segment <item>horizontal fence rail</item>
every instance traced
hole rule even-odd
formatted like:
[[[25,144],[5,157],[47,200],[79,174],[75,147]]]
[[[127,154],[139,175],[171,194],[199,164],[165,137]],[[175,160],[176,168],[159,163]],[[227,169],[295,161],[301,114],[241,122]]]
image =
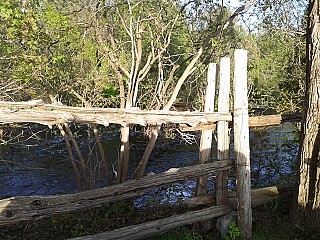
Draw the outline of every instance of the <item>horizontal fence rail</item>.
[[[237,210],[236,196],[236,192],[228,192],[228,206],[213,206],[203,209],[173,216],[153,221],[121,228],[98,234],[71,239],[74,240],[106,240],[110,239],[122,240],[131,239],[129,240],[142,239],[156,234],[160,234],[176,227],[212,219],[229,213],[232,209]],[[286,185],[282,185],[252,190],[252,206],[256,206],[261,205],[273,200],[278,199],[282,202],[290,202],[293,196],[294,184],[290,184]],[[205,195],[203,196],[195,197],[187,200],[184,202],[193,207],[203,205],[209,206],[213,204],[214,200],[214,197],[210,195]]]
[[[203,209],[161,219],[145,223],[121,228],[98,234],[75,238],[72,240],[111,240],[142,239],[156,234],[160,234],[176,227],[212,219],[227,214],[232,209],[236,210],[236,192],[228,192],[228,206],[214,206]],[[294,188],[294,184],[290,184],[288,185],[284,185],[255,189],[252,190],[252,206],[257,206],[279,198],[284,202],[289,202],[292,198]],[[210,195],[206,195],[197,197],[186,200],[185,202],[193,207],[200,205],[212,205],[214,201],[214,197]]]
[[[34,220],[60,213],[65,213],[82,209],[98,207],[105,203],[126,199],[143,195],[147,190],[167,184],[179,181],[184,181],[213,173],[217,173],[218,171],[231,169],[233,166],[233,161],[229,160],[215,162],[187,167],[170,169],[166,172],[159,174],[150,174],[137,180],[132,180],[121,184],[115,185],[109,187],[71,194],[67,194],[54,196],[18,196],[0,200],[0,226],[3,225],[15,223],[25,220]]]
[[[77,123],[81,124],[88,123],[95,123],[107,126],[111,123],[115,123],[123,125],[130,124],[141,124],[139,125],[166,123],[175,123],[180,124],[180,129],[183,131],[211,130],[215,128],[215,122],[220,121],[232,121],[232,114],[215,112],[214,113],[196,112],[182,112],[158,110],[159,111],[151,110],[127,109],[103,108],[69,107],[67,106],[51,104],[44,104],[40,99],[26,102],[6,102],[0,101],[0,124],[11,123],[37,123],[50,126],[57,124],[66,123]],[[286,115],[270,115],[249,117],[249,127],[253,127],[277,125],[286,122],[300,122],[302,117],[301,113]]]
[[[282,185],[275,186],[253,189],[252,188],[251,195],[252,206],[255,207],[277,199],[281,202],[290,204],[293,196],[294,188],[294,184],[284,184]],[[184,202],[188,207],[209,206],[213,205],[215,202],[215,195],[202,195],[204,196],[193,197],[185,200]],[[236,192],[228,192],[228,204],[233,210],[237,210]]]
[[[143,239],[154,235],[163,233],[171,229],[198,222],[212,219],[229,213],[232,209],[228,206],[213,206],[208,208],[177,215],[153,221],[140,224],[117,229],[108,232],[76,238],[72,240],[128,240],[128,239],[132,240]]]
[[[271,115],[253,116],[249,117],[249,127],[265,127],[269,126],[278,125],[285,122],[301,122],[302,118],[302,114],[300,113],[296,113],[292,114],[287,114],[279,115],[281,114]],[[199,123],[196,127],[188,126],[185,124],[180,124],[180,130],[183,131],[189,131],[210,130],[215,128],[216,127],[216,123]],[[229,128],[233,128],[233,123],[229,121]]]
[[[30,102],[0,102],[0,123],[37,123],[51,126],[55,124],[68,123],[76,123],[80,124],[87,123],[92,123],[101,124],[107,126],[111,123],[122,124],[120,125],[134,124],[145,125],[150,124],[173,123],[184,123],[193,126],[195,126],[200,123],[211,123],[219,121],[231,121],[233,116],[229,113],[220,113],[188,112],[181,112],[162,110],[148,110],[130,109],[108,108],[67,107],[69,106],[50,104],[45,104],[40,101],[32,101]]]

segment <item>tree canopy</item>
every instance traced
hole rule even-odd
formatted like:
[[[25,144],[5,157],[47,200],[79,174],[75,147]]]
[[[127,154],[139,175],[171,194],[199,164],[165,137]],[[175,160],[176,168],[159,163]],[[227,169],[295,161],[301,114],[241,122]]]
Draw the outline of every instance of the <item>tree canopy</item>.
[[[159,109],[165,105],[172,92],[177,81],[206,37],[218,29],[232,12],[232,7],[219,1],[131,1],[119,0],[101,1],[97,0],[87,1],[69,1],[49,0],[39,1],[5,0],[0,3],[1,26],[0,55],[1,99],[24,100],[39,98],[49,101],[52,96],[69,105],[81,105],[85,100],[96,106],[123,107],[127,105],[148,109]],[[299,111],[301,107],[302,84],[305,54],[304,35],[304,18],[299,15],[305,11],[305,1],[280,1],[261,1],[245,13],[238,16],[237,21],[223,31],[223,33],[211,40],[210,46],[202,55],[196,67],[183,85],[176,101],[191,104],[194,109],[199,109],[203,100],[204,70],[209,62],[217,61],[222,56],[228,55],[234,48],[244,48],[249,50],[249,74],[252,104],[270,106],[281,112]],[[247,28],[248,25],[256,25],[255,29]],[[287,11],[288,6],[296,11]]]

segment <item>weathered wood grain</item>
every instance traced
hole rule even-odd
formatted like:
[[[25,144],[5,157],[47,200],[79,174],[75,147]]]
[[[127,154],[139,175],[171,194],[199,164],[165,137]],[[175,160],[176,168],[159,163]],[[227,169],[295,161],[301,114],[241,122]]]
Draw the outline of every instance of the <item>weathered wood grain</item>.
[[[218,112],[229,112],[229,106],[230,84],[230,58],[225,57],[220,60],[220,84],[218,102]],[[217,160],[219,161],[229,159],[229,153],[230,137],[229,133],[228,122],[224,121],[218,121],[217,124]],[[216,201],[217,205],[226,205],[228,198],[228,171],[222,171],[217,174],[216,185]]]
[[[234,149],[236,157],[236,189],[238,216],[238,224],[240,232],[240,236],[245,239],[250,239],[252,236],[252,220],[251,197],[251,184],[250,161],[249,129],[248,122],[248,101],[247,94],[248,96],[247,85],[247,50],[236,49],[235,52],[234,85],[234,119],[233,117],[234,125]]]
[[[125,199],[142,195],[148,190],[170,183],[181,181],[207,175],[219,171],[229,169],[233,167],[233,163],[230,159],[225,161],[217,162],[181,168],[176,168],[170,169],[166,172],[161,174],[153,174],[143,177],[139,180],[134,180],[112,186],[79,193],[51,196],[39,196],[13,197],[1,200],[0,201],[0,226],[26,220],[34,220],[60,213],[65,213],[77,210],[101,206],[104,203]]]
[[[281,185],[262,188],[252,189],[251,194],[251,198],[252,206],[255,207],[264,204],[273,200],[278,199],[286,205],[290,206],[292,200],[294,188],[294,184],[288,184],[284,185]],[[205,195],[201,196],[195,197],[185,200],[184,203],[189,207],[206,206],[210,206],[215,204],[215,197],[212,195]],[[228,192],[228,204],[232,209],[236,210],[237,208],[236,196],[236,192]]]
[[[276,114],[278,115],[273,115],[255,116],[249,117],[249,127],[262,127],[269,126],[278,125],[285,122],[301,122],[302,117],[301,113],[295,113],[293,114],[284,115]],[[180,124],[179,128],[180,128],[181,131],[197,131],[201,130],[212,129],[214,130],[216,127],[216,123],[209,122],[207,123],[200,123],[197,125],[193,127],[194,126],[189,126],[185,124]],[[233,122],[229,122],[229,128],[233,128]]]
[[[40,101],[24,102],[0,102],[0,123],[23,123],[27,122],[32,123],[38,123],[50,126],[63,123],[94,123],[108,126],[111,123],[115,123],[123,125],[134,124],[144,125],[149,124],[174,123],[184,123],[193,126],[195,126],[200,123],[216,122],[220,120],[231,121],[232,117],[230,113],[218,113],[190,112],[180,112],[164,110],[142,110],[136,109],[100,108],[76,107],[70,107],[61,105],[49,104],[44,104]]]
[[[217,77],[217,64],[213,63],[210,63],[208,68],[207,79],[207,85],[205,98],[205,102],[204,111],[207,112],[214,112],[215,102],[215,89]],[[211,159],[211,148],[212,144],[213,130],[202,130],[201,132],[199,152],[199,164],[206,163]],[[207,193],[207,185],[208,179],[205,177],[201,177],[197,179],[195,195],[198,196],[203,195]]]
[[[20,123],[25,122],[38,123],[50,126],[61,123],[95,123],[105,125],[112,123],[124,124],[140,124],[142,125],[151,124],[158,121],[162,123],[179,123],[181,131],[215,130],[217,121],[232,121],[231,114],[218,112],[213,113],[195,112],[187,112],[165,111],[161,110],[157,111],[147,111],[136,109],[97,108],[73,107],[51,104],[44,104],[40,99],[26,102],[6,102],[0,101],[0,123]],[[302,117],[300,113],[287,115],[270,115],[249,117],[249,127],[253,127],[277,125],[284,122],[300,122]],[[233,127],[232,124],[228,126]]]
[[[164,232],[173,228],[193,223],[212,219],[223,215],[231,209],[224,206],[214,206],[199,211],[195,211],[180,215],[166,218],[155,221],[137,225],[114,230],[104,233],[88,236],[77,238],[72,240],[82,240],[86,239],[90,240],[115,239],[141,239]],[[255,207],[279,198],[281,202],[290,203],[293,195],[294,188],[294,184],[283,185],[261,188],[252,190],[252,206]],[[188,199],[185,203],[192,207],[198,206],[200,201],[201,205],[212,205],[214,200],[214,196],[204,195]],[[228,201],[230,208],[236,210],[237,206],[236,201],[236,193],[231,191],[228,195]]]
[[[266,115],[264,116],[258,116],[250,117],[249,120],[249,127],[267,126],[275,125],[279,125],[282,121],[282,116],[280,115]]]

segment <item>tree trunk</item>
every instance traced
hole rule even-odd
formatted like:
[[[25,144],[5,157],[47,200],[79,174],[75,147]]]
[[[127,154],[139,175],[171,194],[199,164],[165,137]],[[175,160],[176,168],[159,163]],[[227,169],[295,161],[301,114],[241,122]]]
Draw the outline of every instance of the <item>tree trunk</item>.
[[[151,131],[151,135],[150,135],[148,144],[145,150],[141,160],[138,165],[135,174],[134,178],[137,179],[141,178],[143,176],[145,168],[146,168],[148,161],[153,150],[159,133],[161,129],[161,125],[156,125],[152,127]]]
[[[130,145],[129,141],[130,133],[130,127],[128,126],[122,126],[121,129],[121,140],[120,153],[118,161],[118,170],[117,183],[122,183],[126,181],[127,180],[129,163],[129,159]]]
[[[307,57],[306,82],[305,105],[302,127],[300,150],[300,174],[298,179],[295,198],[291,214],[292,220],[294,224],[305,224],[311,227],[320,227],[320,171],[319,167],[320,133],[320,64],[320,22],[319,17],[320,7],[319,0],[310,0],[309,4],[308,13],[307,38]]]
[[[3,143],[0,143],[0,158],[2,158],[3,148],[4,138],[3,140],[4,133],[3,126],[0,126],[0,141]]]

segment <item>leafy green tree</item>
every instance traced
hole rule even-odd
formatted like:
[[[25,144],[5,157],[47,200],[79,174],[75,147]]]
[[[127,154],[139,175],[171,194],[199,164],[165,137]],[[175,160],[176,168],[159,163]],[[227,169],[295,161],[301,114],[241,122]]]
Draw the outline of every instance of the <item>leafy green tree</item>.
[[[273,1],[265,0],[255,2],[254,6],[242,18],[243,25],[246,29],[247,34],[242,34],[241,38],[245,41],[239,42],[241,47],[249,50],[249,62],[248,66],[249,70],[248,75],[250,83],[250,102],[252,106],[263,105],[275,109],[280,113],[296,112],[301,110],[303,97],[304,85],[305,53],[305,11],[307,4],[307,0],[293,0],[285,1],[277,0]]]
[[[34,84],[33,80],[39,78],[39,71],[37,66],[41,66],[43,62],[43,52],[45,52],[45,46],[48,42],[48,39],[46,35],[39,27],[36,15],[33,10],[37,5],[36,0],[31,3],[19,1],[18,0],[12,1],[3,0],[0,4],[0,20],[1,24],[0,31],[1,36],[0,45],[0,53],[1,57],[0,70],[2,85],[8,84],[8,88],[2,92],[2,97],[6,99],[9,98],[18,99],[28,99],[36,95],[37,90],[39,90]]]
[[[305,44],[303,43],[304,37],[302,36],[292,36],[279,30],[266,27],[263,31],[253,36],[256,46],[250,57],[249,68],[249,76],[251,83],[251,90],[250,92],[251,104],[256,105],[262,105],[270,107],[282,113],[296,112],[301,111],[303,90],[303,79],[305,52]]]

